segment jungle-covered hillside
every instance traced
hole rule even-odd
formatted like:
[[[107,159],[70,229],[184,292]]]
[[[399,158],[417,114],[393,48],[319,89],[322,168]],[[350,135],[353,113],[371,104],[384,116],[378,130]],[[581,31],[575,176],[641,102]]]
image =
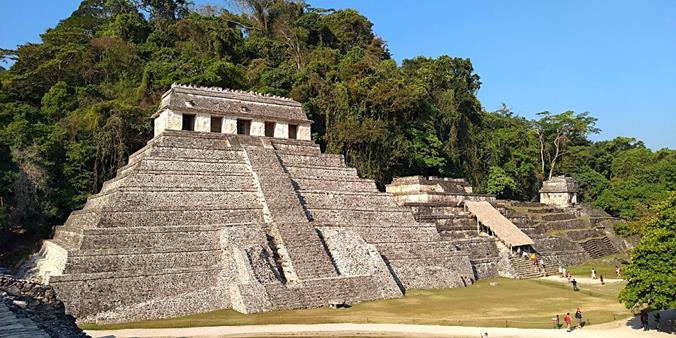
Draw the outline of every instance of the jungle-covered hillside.
[[[568,174],[580,180],[582,200],[628,220],[638,220],[651,214],[650,205],[667,198],[676,188],[676,151],[667,149],[653,151],[631,136],[593,143],[588,136],[598,132],[593,115],[586,112],[541,112],[535,121],[513,114],[507,106],[495,112],[485,111],[477,96],[482,83],[470,60],[451,56],[410,58],[398,64],[389,54],[384,38],[374,34],[370,20],[354,10],[315,9],[300,1],[264,0],[239,0],[228,9],[212,5],[194,6],[185,0],[85,0],[73,14],[42,34],[40,43],[27,43],[14,50],[1,50],[0,57],[14,61],[9,69],[0,69],[0,253],[15,239],[47,237],[52,225],[61,224],[70,212],[84,204],[88,195],[96,192],[152,135],[150,116],[156,109],[159,97],[173,83],[234,88],[288,96],[303,103],[305,111],[313,121],[313,137],[326,152],[343,154],[362,177],[375,179],[381,187],[395,176],[419,174],[467,178],[478,191],[497,194],[501,198],[534,200],[542,181],[553,175]],[[641,231],[638,225],[618,228],[624,234]]]

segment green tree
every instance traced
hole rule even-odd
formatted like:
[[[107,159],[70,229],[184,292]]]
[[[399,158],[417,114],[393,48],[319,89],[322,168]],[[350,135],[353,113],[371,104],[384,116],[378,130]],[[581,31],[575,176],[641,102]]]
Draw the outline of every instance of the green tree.
[[[672,193],[666,200],[653,208],[656,214],[646,225],[643,236],[638,244],[632,251],[630,264],[624,269],[624,277],[628,282],[625,288],[621,291],[619,298],[627,308],[633,308],[637,306],[647,305],[655,309],[667,309],[676,307],[676,194]]]
[[[486,188],[486,192],[491,194],[495,194],[499,198],[505,199],[511,198],[515,195],[517,188],[516,182],[506,173],[504,169],[493,165],[490,169],[487,181]]]
[[[567,111],[556,115],[546,111],[538,114],[541,118],[533,122],[534,130],[538,138],[540,145],[540,154],[541,170],[546,179],[551,179],[554,174],[557,162],[564,156],[569,145],[583,143],[587,142],[587,135],[597,133],[600,131],[595,125],[597,119],[590,116],[587,112],[576,114],[572,111]]]
[[[598,197],[609,185],[609,181],[601,174],[588,166],[581,167],[571,174],[577,180],[579,187],[579,194],[582,202],[590,202],[595,201]]]

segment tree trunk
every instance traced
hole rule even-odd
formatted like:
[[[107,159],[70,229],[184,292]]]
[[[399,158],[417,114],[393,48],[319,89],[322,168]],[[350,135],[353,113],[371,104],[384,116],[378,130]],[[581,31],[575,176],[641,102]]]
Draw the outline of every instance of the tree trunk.
[[[539,136],[540,148],[541,166],[543,175],[545,175],[545,167],[544,148],[544,132],[543,132],[538,135]]]
[[[548,180],[552,179],[553,173],[557,159],[560,153],[560,139],[563,135],[558,135],[554,142],[555,148],[555,154],[550,165],[549,175],[548,176]]]

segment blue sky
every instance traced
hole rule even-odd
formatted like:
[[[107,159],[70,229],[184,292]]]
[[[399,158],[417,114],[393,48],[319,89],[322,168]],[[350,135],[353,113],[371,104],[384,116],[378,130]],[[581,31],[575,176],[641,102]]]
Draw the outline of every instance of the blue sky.
[[[521,116],[532,117],[539,111],[561,112],[566,110],[587,111],[599,119],[598,125],[603,131],[592,139],[607,139],[617,136],[631,136],[642,140],[653,149],[665,147],[676,148],[676,1],[666,0],[636,1],[498,1],[441,1],[309,0],[312,6],[326,8],[355,8],[371,20],[378,35],[385,39],[394,58],[398,61],[420,55],[435,57],[443,54],[470,58],[483,83],[479,96],[486,110],[495,110],[504,102]],[[80,3],[74,0],[47,1],[43,0],[0,1],[0,48],[14,48],[17,44],[39,41],[39,34],[70,14]],[[198,2],[225,3],[216,0]]]

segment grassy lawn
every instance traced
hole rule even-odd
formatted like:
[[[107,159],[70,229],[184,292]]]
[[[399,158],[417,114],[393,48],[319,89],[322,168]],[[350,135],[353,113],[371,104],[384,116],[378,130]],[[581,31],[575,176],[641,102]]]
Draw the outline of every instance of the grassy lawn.
[[[404,298],[367,302],[344,309],[334,309],[324,308],[297,310],[289,310],[251,314],[243,314],[230,310],[223,310],[169,319],[105,325],[83,324],[82,329],[164,328],[234,325],[334,323],[344,322],[359,323],[399,323],[478,326],[538,328],[552,328],[551,318],[556,314],[563,316],[567,312],[574,312],[576,307],[580,306],[591,325],[631,316],[617,300],[617,295],[625,283],[620,283],[585,287],[579,292],[574,292],[564,284],[539,280],[516,280],[501,278],[483,280],[467,288],[424,290],[410,290]]]
[[[598,276],[602,275],[606,278],[617,278],[615,271],[615,266],[621,266],[621,261],[627,258],[627,254],[614,254],[589,261],[577,266],[567,267],[567,270],[574,276],[590,277],[592,267],[596,270]]]

